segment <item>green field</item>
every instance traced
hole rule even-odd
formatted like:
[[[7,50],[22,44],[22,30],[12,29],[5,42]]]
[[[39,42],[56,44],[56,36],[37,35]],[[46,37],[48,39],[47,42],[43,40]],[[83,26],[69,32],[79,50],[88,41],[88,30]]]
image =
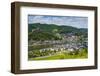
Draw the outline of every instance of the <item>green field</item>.
[[[88,58],[88,53],[84,50],[83,50],[77,54],[72,53],[74,54],[71,53],[69,54],[65,52],[56,53],[56,54],[49,56],[45,56],[32,58],[29,58],[29,60],[52,60],[65,59],[81,59]]]

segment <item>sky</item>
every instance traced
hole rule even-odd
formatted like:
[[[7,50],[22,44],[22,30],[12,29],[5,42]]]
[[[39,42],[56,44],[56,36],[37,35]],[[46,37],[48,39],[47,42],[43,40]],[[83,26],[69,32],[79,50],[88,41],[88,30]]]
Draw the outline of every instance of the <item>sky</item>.
[[[47,24],[55,24],[61,26],[62,25],[75,27],[80,28],[88,28],[88,17],[84,17],[74,16],[53,16],[39,15],[28,15],[28,24],[36,23]]]

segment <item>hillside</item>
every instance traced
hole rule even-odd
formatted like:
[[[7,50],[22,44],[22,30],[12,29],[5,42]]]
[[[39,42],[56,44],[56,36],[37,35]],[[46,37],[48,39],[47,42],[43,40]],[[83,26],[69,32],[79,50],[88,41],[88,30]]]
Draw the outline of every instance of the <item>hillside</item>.
[[[30,39],[37,40],[53,40],[51,39],[56,40],[62,39],[62,34],[67,34],[65,35],[72,33],[70,34],[78,35],[82,35],[87,36],[87,32],[88,30],[84,28],[77,28],[75,27],[62,25],[60,26],[53,24],[45,24],[36,23],[32,24],[29,24],[28,27],[28,33],[29,37],[28,35],[29,39],[28,37],[29,41]]]

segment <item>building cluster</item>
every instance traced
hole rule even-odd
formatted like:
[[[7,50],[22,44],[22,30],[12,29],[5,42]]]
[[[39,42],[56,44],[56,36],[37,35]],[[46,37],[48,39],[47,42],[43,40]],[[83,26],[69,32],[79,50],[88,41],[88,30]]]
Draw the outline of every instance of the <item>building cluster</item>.
[[[32,40],[29,42],[29,46],[40,45],[52,45],[52,47],[43,48],[41,47],[42,48],[38,51],[42,52],[46,52],[47,51],[55,53],[57,52],[61,52],[64,51],[62,52],[67,51],[65,52],[70,51],[74,51],[79,50],[83,48],[87,48],[88,46],[88,42],[87,38],[85,38],[80,36],[70,35],[72,36],[67,35],[69,36],[65,35],[63,39],[64,40],[50,40],[40,41],[36,41]]]

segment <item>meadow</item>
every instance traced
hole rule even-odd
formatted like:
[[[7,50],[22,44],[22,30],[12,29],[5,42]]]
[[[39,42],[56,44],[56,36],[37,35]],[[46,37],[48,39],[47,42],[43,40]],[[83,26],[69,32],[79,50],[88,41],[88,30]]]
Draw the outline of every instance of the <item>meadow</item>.
[[[58,52],[53,55],[45,56],[32,58],[29,58],[29,60],[53,60],[66,59],[81,59],[88,58],[88,53],[86,49],[82,49],[81,51],[73,52],[65,52],[67,51]]]

